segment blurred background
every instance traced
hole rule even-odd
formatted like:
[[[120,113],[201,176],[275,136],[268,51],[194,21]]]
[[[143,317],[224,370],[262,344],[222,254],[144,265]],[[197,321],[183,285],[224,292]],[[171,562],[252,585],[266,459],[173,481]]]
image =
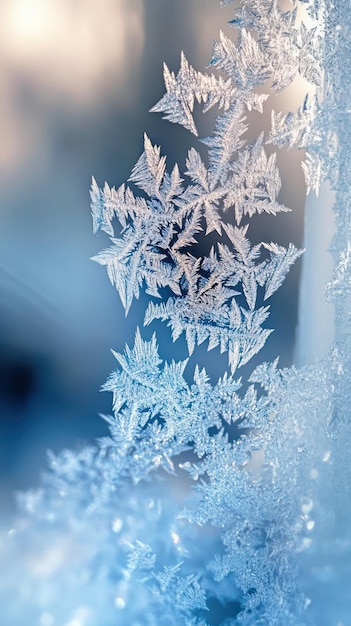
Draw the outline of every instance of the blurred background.
[[[34,485],[45,462],[45,450],[80,445],[106,433],[105,424],[97,414],[110,412],[110,395],[98,391],[115,364],[109,349],[123,350],[124,342],[132,343],[136,325],[142,323],[145,302],[135,302],[126,321],[117,293],[109,283],[104,269],[88,259],[109,243],[105,235],[93,238],[89,205],[89,191],[92,174],[98,182],[118,186],[127,179],[142,150],[144,130],[168,157],[169,168],[177,160],[182,170],[187,150],[195,142],[189,133],[147,112],[163,96],[162,61],[177,72],[182,49],[194,67],[203,71],[210,60],[212,42],[221,28],[228,34],[235,34],[226,23],[232,16],[232,6],[220,10],[216,0],[40,0],[1,0],[0,5],[0,303],[0,504],[2,513],[13,506],[13,491]],[[299,164],[302,155],[295,150],[278,152],[283,182],[280,200],[293,210],[276,218],[265,216],[253,221],[253,236],[257,239],[301,246],[305,187]],[[276,296],[271,299],[272,312],[268,326],[276,329],[257,360],[270,360],[281,354],[280,365],[287,366],[293,361],[300,265],[299,261]],[[255,139],[260,129],[268,126],[271,106],[285,111],[297,109],[307,87],[302,80],[269,101],[262,117],[253,115],[249,136]],[[184,342],[172,344],[167,326],[158,327],[161,357],[185,358]],[[223,372],[227,360],[203,347],[196,354],[214,378]],[[156,327],[144,331],[147,338]],[[205,121],[200,131],[209,132]]]

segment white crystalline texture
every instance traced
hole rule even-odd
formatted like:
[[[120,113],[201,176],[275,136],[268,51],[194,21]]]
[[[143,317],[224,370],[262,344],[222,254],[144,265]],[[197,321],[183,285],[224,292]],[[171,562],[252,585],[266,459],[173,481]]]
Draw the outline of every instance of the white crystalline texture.
[[[134,198],[131,191],[123,188],[114,194],[116,205],[111,207],[111,194],[97,191],[94,184],[92,195],[93,216],[98,215],[102,224],[109,223],[113,213],[119,220],[123,229],[120,239],[112,239],[114,246],[98,255],[95,260],[107,266],[110,281],[116,285],[127,312],[134,298],[138,298],[142,287],[152,296],[160,297],[159,287],[169,287],[175,295],[159,306],[152,302],[147,310],[145,324],[156,318],[168,321],[175,339],[185,330],[190,355],[196,345],[209,338],[209,348],[219,345],[222,352],[227,351],[232,370],[245,363],[260,350],[271,331],[260,327],[267,317],[267,308],[254,314],[257,292],[264,286],[266,299],[280,286],[291,264],[301,253],[292,247],[286,255],[282,249],[266,247],[272,255],[262,263],[258,261],[260,247],[256,247],[251,258],[242,256],[233,239],[230,219],[239,226],[243,220],[262,213],[275,214],[289,209],[277,201],[281,183],[275,155],[267,156],[263,146],[263,134],[249,146],[243,137],[247,129],[245,112],[254,108],[261,110],[267,96],[254,92],[253,87],[267,81],[267,54],[248,31],[243,30],[236,45],[223,35],[214,48],[212,63],[228,75],[224,78],[195,72],[182,54],[180,71],[177,77],[165,67],[166,94],[152,110],[165,113],[167,119],[182,124],[194,133],[193,107],[195,99],[204,103],[204,111],[216,103],[223,111],[216,120],[213,134],[202,141],[208,146],[209,165],[208,169],[195,148],[189,150],[185,172],[191,182],[184,186],[177,166],[167,175],[165,159],[145,135],[145,149],[133,170],[131,179],[149,198]],[[213,251],[210,258],[192,258],[191,247],[212,231],[218,232],[218,252]],[[280,119],[281,130],[275,125],[274,138],[287,135],[286,125]],[[242,294],[247,302],[247,309],[235,305],[235,298]],[[127,195],[131,206],[126,211]]]
[[[195,71],[182,53],[179,74],[164,69],[166,94],[152,109],[196,135],[195,102],[206,112],[214,106],[217,112],[213,133],[188,151],[183,175],[176,164],[170,173],[160,149],[145,134],[143,151],[129,179],[140,195],[127,186],[100,189],[93,179],[91,199],[94,232],[105,230],[113,245],[95,257],[116,287],[126,312],[144,290],[149,297],[144,323],[159,319],[169,324],[174,341],[184,333],[189,356],[203,343],[228,355],[229,369],[215,384],[197,363],[192,377],[187,371],[188,360],[165,362],[159,356],[156,335],[146,342],[137,328],[134,346],[113,354],[118,363],[102,389],[113,393],[112,415],[103,415],[110,433],[93,446],[49,456],[41,488],[19,495],[21,512],[11,532],[0,537],[0,587],[1,623],[5,626],[116,626],[237,626],[328,626],[347,622],[350,614],[344,580],[350,580],[349,490],[350,480],[349,380],[351,376],[349,324],[350,262],[350,136],[349,111],[351,13],[343,0],[293,0],[287,10],[276,0],[242,0],[231,23],[240,33],[234,42],[222,33],[214,45],[209,74]],[[336,345],[324,361],[309,368],[279,370],[277,360],[259,365],[245,382],[237,378],[237,370],[260,351],[272,331],[265,326],[270,307],[264,305],[280,286],[302,250],[272,242],[250,243],[250,221],[290,210],[279,202],[281,182],[275,153],[266,153],[265,145],[298,147],[307,151],[303,166],[309,190],[317,191],[327,175],[336,189],[337,235],[334,242],[335,272],[328,291],[336,302],[338,329]],[[296,113],[273,112],[269,131],[248,142],[248,111],[263,113],[267,96],[288,87],[297,75],[318,87],[324,75],[324,97],[305,98]],[[199,255],[199,248],[211,233],[210,252]]]

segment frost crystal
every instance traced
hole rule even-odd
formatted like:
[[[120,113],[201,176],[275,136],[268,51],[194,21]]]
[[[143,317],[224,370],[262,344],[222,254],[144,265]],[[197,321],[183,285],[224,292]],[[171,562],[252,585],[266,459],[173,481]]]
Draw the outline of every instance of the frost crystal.
[[[91,196],[94,233],[101,229],[111,237],[112,246],[95,257],[116,287],[126,312],[143,290],[149,295],[144,324],[160,319],[170,326],[174,342],[184,333],[190,356],[201,342],[228,354],[230,368],[215,384],[197,364],[191,382],[186,374],[187,360],[168,363],[161,360],[155,335],[147,342],[137,328],[134,347],[126,346],[124,354],[113,352],[118,365],[103,387],[113,395],[113,415],[103,416],[111,432],[96,446],[49,456],[49,466],[40,488],[20,495],[21,513],[12,532],[3,538],[0,588],[5,626],[28,624],[78,626],[205,626],[213,624],[256,626],[287,626],[347,624],[351,610],[346,581],[350,579],[350,430],[348,410],[350,394],[350,154],[349,98],[351,14],[340,0],[293,0],[287,10],[276,0],[242,0],[230,24],[240,31],[234,42],[222,33],[214,45],[209,74],[195,71],[182,53],[179,74],[164,69],[166,95],[151,109],[197,136],[194,104],[218,110],[212,134],[189,149],[182,177],[176,164],[169,173],[160,149],[145,135],[144,149],[129,178],[134,187],[100,188],[93,179]],[[326,290],[336,304],[337,341],[324,361],[308,367],[279,370],[277,361],[258,365],[247,382],[237,378],[237,370],[259,352],[272,331],[265,326],[271,298],[302,251],[291,244],[286,248],[275,242],[250,243],[248,233],[251,218],[290,210],[279,202],[280,178],[275,153],[265,151],[265,145],[297,147],[307,151],[303,165],[308,190],[318,191],[327,177],[335,187],[337,232],[333,245],[336,272]],[[305,97],[296,113],[272,112],[270,129],[250,143],[247,136],[250,111],[264,112],[266,99],[288,87],[298,75],[319,89],[316,96]],[[199,247],[212,232],[209,252],[199,255]]]

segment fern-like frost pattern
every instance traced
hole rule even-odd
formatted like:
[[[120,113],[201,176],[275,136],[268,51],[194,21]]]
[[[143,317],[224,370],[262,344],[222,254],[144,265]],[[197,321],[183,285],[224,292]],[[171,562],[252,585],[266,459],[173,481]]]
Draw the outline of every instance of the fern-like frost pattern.
[[[343,554],[350,554],[347,450],[350,440],[348,407],[350,368],[349,310],[350,278],[348,93],[349,77],[341,90],[341,55],[351,63],[347,45],[351,22],[339,0],[293,0],[287,10],[276,0],[241,0],[230,23],[238,32],[233,41],[222,32],[215,43],[207,74],[194,69],[182,52],[178,74],[164,67],[165,94],[151,110],[184,127],[196,144],[190,147],[183,170],[176,164],[169,172],[165,156],[146,134],[143,152],[130,174],[130,186],[100,188],[93,178],[91,200],[94,233],[103,230],[112,244],[93,259],[105,267],[127,314],[135,299],[145,292],[149,298],[144,317],[145,327],[160,319],[170,327],[173,342],[184,336],[189,358],[200,344],[228,355],[228,370],[215,383],[197,363],[192,378],[187,369],[189,360],[165,362],[161,357],[155,333],[148,341],[137,328],[134,345],[114,354],[116,367],[102,389],[112,393],[112,414],[100,416],[108,423],[109,434],[93,446],[49,456],[41,487],[19,495],[20,515],[2,544],[4,568],[0,569],[0,591],[6,625],[71,626],[211,626],[295,626],[343,624],[349,608],[344,596],[324,606],[323,575],[329,571],[329,594],[336,599],[351,572]],[[327,178],[336,190],[337,233],[334,243],[335,273],[326,291],[336,303],[339,338],[323,362],[300,369],[279,369],[277,361],[259,364],[245,382],[237,371],[262,349],[273,330],[267,327],[270,299],[283,283],[290,268],[303,252],[291,243],[286,247],[274,242],[250,243],[250,221],[290,210],[280,202],[281,179],[274,150],[297,147],[306,152],[302,164],[308,191],[319,192]],[[296,112],[272,111],[269,131],[247,141],[250,112],[264,113],[267,100],[290,86],[298,76],[319,91],[306,96]],[[212,134],[198,140],[195,103],[206,113],[214,107],[217,113]],[[235,1],[221,0],[222,7]]]

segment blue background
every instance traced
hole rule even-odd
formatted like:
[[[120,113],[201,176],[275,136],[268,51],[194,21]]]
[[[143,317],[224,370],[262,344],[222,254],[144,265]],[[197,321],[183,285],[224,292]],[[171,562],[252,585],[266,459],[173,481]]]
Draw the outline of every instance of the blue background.
[[[134,304],[126,321],[118,295],[109,283],[104,269],[88,259],[109,243],[106,236],[93,237],[89,205],[89,190],[92,174],[102,186],[105,180],[116,187],[127,179],[142,150],[143,131],[167,154],[169,167],[177,160],[181,168],[193,139],[187,131],[161,120],[161,116],[147,113],[163,94],[162,61],[177,72],[182,48],[194,67],[203,71],[211,56],[211,41],[221,29],[234,34],[225,24],[232,14],[230,6],[220,12],[216,0],[108,0],[71,3],[67,0],[53,0],[45,5],[39,0],[4,0],[1,7],[0,58],[2,81],[0,172],[0,307],[0,496],[3,510],[12,506],[12,491],[35,485],[41,468],[45,465],[45,450],[81,444],[106,433],[106,425],[97,415],[110,411],[110,396],[98,392],[115,363],[109,349],[122,350],[125,342],[132,343],[136,325],[142,325],[144,299]],[[284,180],[280,200],[292,208],[292,213],[273,218],[263,216],[253,221],[253,239],[302,245],[304,187],[298,152],[282,150],[279,159]],[[272,313],[268,326],[276,329],[257,361],[270,360],[281,354],[281,365],[289,365],[293,359],[300,261],[271,303]],[[157,327],[161,355],[165,358],[185,358],[184,341],[172,344],[167,326]],[[222,372],[227,360],[201,346],[196,358],[207,367],[214,379]],[[294,85],[274,101],[275,108],[296,109],[306,85]],[[260,126],[267,127],[270,115],[268,106],[263,117],[252,115],[249,137],[256,137]],[[200,129],[206,134],[209,129],[205,119]],[[254,365],[250,363],[242,373],[245,377]],[[144,336],[148,338],[155,327],[146,329]]]

